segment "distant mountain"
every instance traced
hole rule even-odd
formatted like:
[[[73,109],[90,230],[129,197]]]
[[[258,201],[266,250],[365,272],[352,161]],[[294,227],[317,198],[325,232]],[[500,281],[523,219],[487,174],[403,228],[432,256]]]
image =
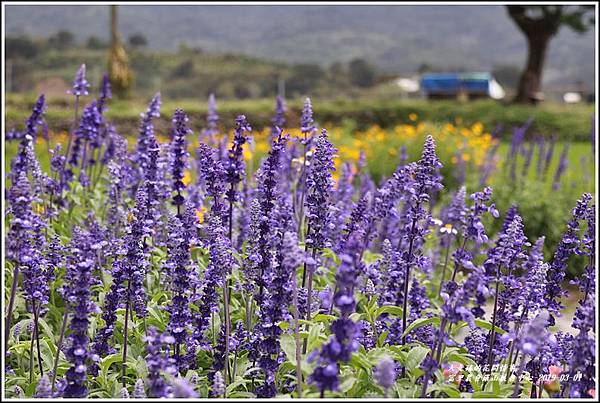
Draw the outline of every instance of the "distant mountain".
[[[151,48],[175,51],[182,42],[209,52],[229,52],[242,53],[285,62],[315,62],[325,66],[337,61],[346,61],[356,57],[366,58],[384,71],[395,73],[412,72],[422,63],[449,69],[491,70],[493,66],[506,65],[523,66],[526,53],[526,40],[508,17],[503,6],[298,6],[286,5],[258,6],[159,5],[153,6],[119,6],[119,28],[124,38],[138,31],[146,37]],[[7,35],[28,34],[38,36],[48,36],[61,29],[71,30],[79,41],[85,41],[91,34],[108,40],[108,6],[8,5],[5,17]],[[594,29],[583,35],[576,34],[564,27],[550,45],[544,80],[547,85],[564,86],[583,81],[588,88],[594,84]]]

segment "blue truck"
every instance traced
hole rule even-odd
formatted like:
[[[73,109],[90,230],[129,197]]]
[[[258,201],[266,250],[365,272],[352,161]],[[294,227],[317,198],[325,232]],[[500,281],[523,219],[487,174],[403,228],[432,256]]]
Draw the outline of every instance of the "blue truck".
[[[504,92],[500,86],[492,76],[488,73],[429,73],[423,75],[421,79],[421,88],[423,92],[428,99],[452,99],[462,95],[470,99],[479,98],[491,98],[498,99],[504,97]]]

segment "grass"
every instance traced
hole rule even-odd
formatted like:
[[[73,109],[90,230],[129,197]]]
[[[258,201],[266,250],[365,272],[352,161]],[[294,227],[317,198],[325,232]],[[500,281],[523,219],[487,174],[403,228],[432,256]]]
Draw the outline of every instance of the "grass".
[[[567,105],[548,103],[538,107],[519,105],[506,105],[487,100],[462,103],[454,101],[397,100],[381,99],[314,99],[313,103],[316,119],[320,125],[343,125],[363,129],[375,124],[386,129],[409,120],[409,116],[413,114],[421,121],[439,123],[460,121],[467,126],[479,122],[491,131],[499,124],[505,128],[500,134],[504,139],[508,139],[514,126],[522,125],[528,118],[533,118],[533,124],[528,133],[534,135],[555,136],[564,141],[589,141],[591,130],[591,118],[594,112],[593,105]],[[250,123],[257,128],[268,126],[274,110],[274,99],[218,101],[221,124],[226,128],[230,128],[238,114],[246,114],[250,119]],[[121,134],[130,134],[136,132],[140,113],[146,109],[147,100],[139,99],[112,101],[106,115],[114,123]],[[204,123],[207,105],[204,100],[192,99],[163,100],[161,120],[156,124],[159,131],[168,130],[170,117],[176,108],[183,108],[190,117],[192,128],[199,129]],[[36,94],[9,94],[6,99],[6,128],[21,127],[36,99]],[[65,97],[49,97],[47,117],[49,126],[57,130],[68,130],[72,118],[72,99]],[[288,120],[291,126],[297,126],[302,107],[302,99],[288,100]]]

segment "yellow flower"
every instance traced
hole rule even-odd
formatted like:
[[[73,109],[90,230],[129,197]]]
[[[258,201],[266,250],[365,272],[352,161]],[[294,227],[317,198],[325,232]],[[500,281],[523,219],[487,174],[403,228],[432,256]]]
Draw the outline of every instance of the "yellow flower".
[[[39,204],[37,204],[34,206],[34,210],[36,214],[40,214],[44,213],[45,209],[43,205]]]
[[[243,150],[243,157],[245,161],[249,161],[252,159],[252,155],[253,155],[251,150],[247,147],[246,146]]]
[[[476,122],[476,123],[472,125],[471,130],[472,130],[474,134],[479,135],[483,132],[483,124],[480,122]]]
[[[198,223],[202,224],[204,221],[204,216],[207,210],[206,209],[204,206],[201,206],[198,210],[197,208],[196,214],[198,221]]]
[[[183,184],[187,186],[191,183],[191,175],[189,171],[185,171],[184,176],[182,180]]]
[[[409,119],[409,120],[413,121],[413,122],[417,120],[417,116],[418,117],[416,113],[411,113],[408,115]]]

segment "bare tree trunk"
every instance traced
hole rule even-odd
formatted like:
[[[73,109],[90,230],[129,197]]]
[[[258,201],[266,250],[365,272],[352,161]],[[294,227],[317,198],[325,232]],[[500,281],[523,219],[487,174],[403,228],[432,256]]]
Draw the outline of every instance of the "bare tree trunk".
[[[514,101],[522,103],[534,103],[538,100],[537,95],[541,88],[542,72],[547,49],[551,36],[544,33],[534,33],[527,36],[528,48],[528,55],[526,65],[519,82],[517,94]]]

